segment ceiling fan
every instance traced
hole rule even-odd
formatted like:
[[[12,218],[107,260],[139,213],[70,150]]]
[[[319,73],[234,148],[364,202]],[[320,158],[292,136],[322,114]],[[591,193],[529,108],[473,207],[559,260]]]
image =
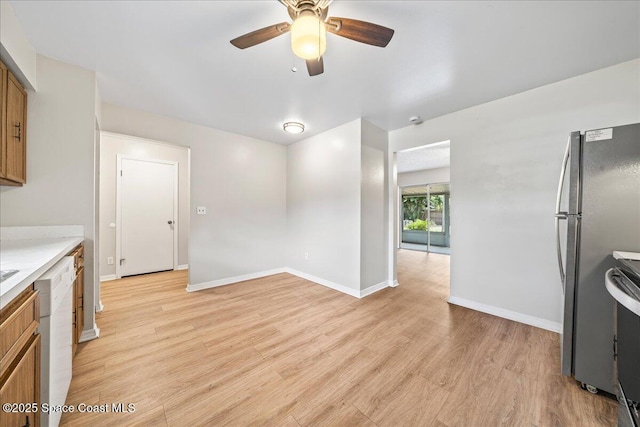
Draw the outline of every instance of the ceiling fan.
[[[298,56],[306,60],[307,68],[310,76],[322,74],[324,70],[323,60],[322,56],[326,49],[326,31],[359,42],[380,47],[386,47],[394,33],[392,29],[368,22],[345,18],[335,17],[328,17],[328,8],[332,0],[279,0],[287,9],[293,23],[283,22],[245,34],[230,41],[236,47],[243,49],[256,45],[291,31],[292,50]]]

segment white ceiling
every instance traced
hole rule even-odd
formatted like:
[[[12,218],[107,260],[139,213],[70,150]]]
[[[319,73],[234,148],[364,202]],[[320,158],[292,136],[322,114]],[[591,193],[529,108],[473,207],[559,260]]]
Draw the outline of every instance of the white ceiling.
[[[402,173],[446,167],[450,167],[450,141],[446,141],[428,145],[421,147],[397,152],[397,172]]]
[[[302,60],[295,59],[290,49],[289,34],[242,51],[230,45],[229,40],[253,30],[290,19],[285,8],[276,1],[11,1],[13,9],[38,53],[97,71],[99,88],[104,101],[286,145],[362,116],[387,131],[406,126],[412,114],[428,119],[570,77],[640,57],[640,2],[590,1],[473,1],[336,1],[330,6],[329,15],[374,22],[395,29],[395,35],[386,49],[372,47],[329,34],[324,74],[309,78]],[[280,125],[286,120],[304,121],[308,131],[295,137],[284,133]],[[294,61],[299,71],[290,72]]]

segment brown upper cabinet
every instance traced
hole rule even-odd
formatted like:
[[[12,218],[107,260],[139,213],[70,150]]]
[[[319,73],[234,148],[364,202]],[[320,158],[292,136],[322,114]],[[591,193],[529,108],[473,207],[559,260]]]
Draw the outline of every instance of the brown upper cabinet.
[[[26,130],[27,108],[27,92],[15,77],[1,61],[0,64],[0,97],[1,101],[0,114],[0,136],[1,140],[0,159],[0,184],[18,186],[26,183]]]

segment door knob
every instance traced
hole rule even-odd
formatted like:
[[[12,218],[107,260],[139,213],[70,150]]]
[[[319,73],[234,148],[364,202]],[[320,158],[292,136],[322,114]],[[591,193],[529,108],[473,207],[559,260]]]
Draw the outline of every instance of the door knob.
[[[168,222],[169,225],[172,225],[173,223],[172,219],[171,221],[170,219]]]

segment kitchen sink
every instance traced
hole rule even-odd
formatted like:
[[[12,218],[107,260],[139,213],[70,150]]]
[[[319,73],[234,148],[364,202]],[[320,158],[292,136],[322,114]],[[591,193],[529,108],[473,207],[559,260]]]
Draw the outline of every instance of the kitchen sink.
[[[4,281],[9,278],[15,274],[19,272],[19,270],[0,270],[0,282]]]

